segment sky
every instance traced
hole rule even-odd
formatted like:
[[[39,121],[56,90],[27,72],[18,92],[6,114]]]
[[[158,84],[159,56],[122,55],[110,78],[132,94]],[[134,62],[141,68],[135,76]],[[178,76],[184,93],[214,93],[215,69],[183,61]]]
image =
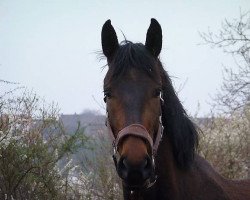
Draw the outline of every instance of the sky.
[[[214,49],[204,44],[198,32],[207,32],[208,28],[214,32],[220,29],[222,20],[232,20],[239,17],[240,9],[243,13],[250,10],[250,0],[212,0],[208,1],[190,0],[180,0],[176,1],[164,0],[149,1],[115,0],[24,0],[0,0],[0,79],[9,81],[18,82],[20,86],[24,86],[34,91],[48,102],[56,102],[60,108],[60,112],[65,114],[80,113],[86,110],[94,110],[105,114],[102,84],[107,68],[101,69],[106,64],[105,60],[100,60],[97,52],[101,51],[101,27],[107,19],[111,19],[112,24],[116,30],[120,42],[123,38],[122,31],[129,41],[145,43],[146,32],[149,26],[151,18],[156,18],[162,26],[163,34],[163,47],[160,57],[165,69],[169,74],[181,100],[188,113],[195,114],[200,103],[199,115],[209,114],[211,98],[220,87],[222,80],[222,72],[223,66],[236,67],[230,55],[224,54],[220,49]]]

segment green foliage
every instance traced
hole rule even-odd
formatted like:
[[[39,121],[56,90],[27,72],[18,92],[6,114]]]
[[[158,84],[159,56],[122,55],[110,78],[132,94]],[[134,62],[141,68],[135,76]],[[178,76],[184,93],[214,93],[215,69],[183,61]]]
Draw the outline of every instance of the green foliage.
[[[95,140],[92,140],[93,151],[89,155],[82,151],[80,158],[85,159],[80,163],[75,171],[78,175],[77,181],[72,186],[77,189],[74,191],[79,193],[78,194],[83,200],[88,199],[93,200],[91,199],[98,200],[113,200],[122,199],[122,193],[121,180],[117,175],[111,155],[113,154],[110,151],[111,144],[107,133],[104,128],[104,130],[100,130],[99,135],[96,136]]]
[[[72,191],[66,190],[65,178],[60,172],[59,162],[75,152],[80,148],[86,148],[88,139],[84,134],[82,129],[78,128],[75,133],[66,133],[62,123],[58,119],[58,110],[53,104],[49,106],[42,104],[38,97],[33,93],[25,92],[20,96],[15,96],[12,94],[6,98],[1,98],[0,136],[0,199],[64,199]]]
[[[238,112],[234,112],[231,116],[219,116],[207,118],[201,125],[202,133],[200,136],[199,150],[198,148],[199,153],[206,159],[225,177],[232,179],[240,179],[248,177],[248,165],[250,154],[249,148],[250,136],[250,123],[244,114]]]

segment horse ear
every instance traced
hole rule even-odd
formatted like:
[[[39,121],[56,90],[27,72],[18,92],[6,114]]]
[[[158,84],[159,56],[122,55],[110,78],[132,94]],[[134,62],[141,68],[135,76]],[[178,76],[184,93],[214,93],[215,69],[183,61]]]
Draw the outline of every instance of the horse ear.
[[[151,21],[151,23],[149,27],[147,32],[145,45],[148,50],[156,57],[159,55],[162,47],[162,30],[160,25],[156,19],[152,18]]]
[[[102,42],[102,49],[105,56],[107,57],[108,61],[111,61],[113,57],[114,53],[115,53],[119,46],[119,45],[116,33],[112,25],[111,24],[111,20],[107,20],[104,24],[102,28],[101,36]]]

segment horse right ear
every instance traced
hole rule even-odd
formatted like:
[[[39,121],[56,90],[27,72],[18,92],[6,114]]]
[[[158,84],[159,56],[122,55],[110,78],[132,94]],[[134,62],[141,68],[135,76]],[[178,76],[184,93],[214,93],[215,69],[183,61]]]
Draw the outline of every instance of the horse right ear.
[[[107,57],[109,63],[111,61],[115,53],[119,46],[119,45],[116,33],[112,25],[111,24],[111,20],[107,20],[104,24],[102,28],[101,36],[102,44],[102,49],[105,56]]]
[[[152,18],[151,21],[151,23],[149,27],[147,32],[145,45],[147,49],[151,52],[153,56],[158,57],[162,48],[162,30],[160,25],[156,19]]]

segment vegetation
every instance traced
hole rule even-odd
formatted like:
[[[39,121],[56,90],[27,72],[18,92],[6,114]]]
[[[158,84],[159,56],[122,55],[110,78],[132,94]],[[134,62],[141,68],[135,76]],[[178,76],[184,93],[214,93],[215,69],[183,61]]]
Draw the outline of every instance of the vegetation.
[[[14,92],[3,94],[0,100],[0,110],[1,114],[0,123],[0,199],[65,199],[64,197],[71,192],[67,186],[66,177],[62,176],[62,169],[58,166],[59,161],[64,160],[73,153],[81,146],[87,147],[86,143],[88,140],[80,129],[76,130],[75,133],[66,134],[63,126],[58,119],[58,110],[54,104],[47,106],[33,93],[25,91],[20,95],[15,96]]]
[[[216,34],[210,31],[207,33],[201,33],[201,36],[205,42],[215,48],[219,48],[233,57],[235,61],[236,68],[234,71],[231,66],[226,66],[224,69],[224,76],[223,83],[220,89],[213,99],[213,110],[208,120],[205,121],[202,126],[203,134],[201,137],[199,152],[214,165],[225,177],[232,178],[250,178],[250,13],[240,14],[239,19],[235,19],[231,21],[225,20],[222,24],[221,30]]]

